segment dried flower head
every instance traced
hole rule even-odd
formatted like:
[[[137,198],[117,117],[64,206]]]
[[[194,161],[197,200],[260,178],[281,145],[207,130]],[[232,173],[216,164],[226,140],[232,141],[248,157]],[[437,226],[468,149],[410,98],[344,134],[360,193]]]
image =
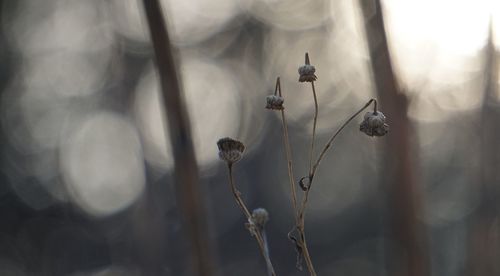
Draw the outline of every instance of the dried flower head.
[[[266,97],[266,107],[267,109],[276,110],[283,110],[284,108],[283,104],[284,102],[284,98],[280,96],[276,95],[270,95]]]
[[[387,133],[389,129],[389,125],[385,123],[386,118],[382,112],[378,111],[373,111],[375,112],[368,112],[364,115],[364,119],[362,123],[360,125],[360,131],[361,131],[370,136],[383,136]]]
[[[306,53],[305,56],[305,65],[299,67],[298,72],[300,76],[299,78],[299,82],[311,82],[316,81],[317,77],[314,73],[315,73],[315,67],[312,65],[310,65],[310,62],[308,53]]]
[[[219,158],[225,161],[229,164],[232,164],[240,160],[244,151],[245,147],[243,143],[239,141],[227,137],[218,140],[217,145],[219,149]]]
[[[302,190],[305,191],[309,190],[311,183],[311,177],[307,176],[303,177],[299,180],[299,185]]]
[[[251,216],[251,222],[260,228],[263,228],[269,219],[269,215],[266,209],[262,208],[256,208],[258,209],[254,209]]]

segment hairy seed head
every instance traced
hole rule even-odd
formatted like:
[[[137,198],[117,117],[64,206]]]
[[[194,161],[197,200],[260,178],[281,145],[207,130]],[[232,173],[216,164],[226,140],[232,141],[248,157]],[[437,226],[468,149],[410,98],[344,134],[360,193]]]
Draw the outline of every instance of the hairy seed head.
[[[379,111],[376,111],[372,112],[368,112],[364,115],[364,119],[360,125],[360,130],[369,136],[383,136],[388,133],[389,127],[389,125],[385,123],[386,119],[385,115],[381,112]]]
[[[227,137],[218,140],[217,145],[219,149],[219,156],[222,160],[227,162],[228,164],[232,164],[240,160],[242,157],[245,147],[243,143],[239,141]]]
[[[283,110],[284,108],[283,104],[284,102],[284,98],[280,96],[276,95],[270,95],[266,97],[266,109],[277,110]]]

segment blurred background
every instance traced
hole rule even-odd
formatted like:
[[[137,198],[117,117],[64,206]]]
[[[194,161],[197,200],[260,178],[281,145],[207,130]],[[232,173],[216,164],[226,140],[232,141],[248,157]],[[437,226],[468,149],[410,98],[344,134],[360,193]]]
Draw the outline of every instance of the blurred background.
[[[383,23],[375,1],[281,0],[162,0],[173,45],[179,50],[176,56],[191,123],[208,226],[207,237],[211,242],[216,275],[265,275],[265,266],[256,244],[244,226],[245,221],[230,192],[225,164],[218,159],[216,140],[228,136],[243,141],[247,147],[243,160],[234,166],[236,182],[250,208],[265,207],[271,215],[267,228],[272,260],[279,275],[308,275],[295,269],[295,249],[286,236],[293,223],[279,113],[265,110],[265,96],[273,92],[276,76],[281,77],[296,177],[306,176],[314,106],[310,85],[298,83],[298,71],[307,50],[316,69],[319,108],[317,150],[327,141],[335,129],[372,97],[380,98],[379,108],[387,115],[391,131],[387,137],[371,138],[358,131],[361,116],[346,128],[320,166],[310,196],[306,224],[309,249],[319,275],[422,275],[454,276],[459,275],[500,275],[500,127],[500,96],[497,65],[500,36],[500,2],[492,0],[382,1]],[[168,143],[153,50],[140,0],[0,0],[0,275],[69,275],[73,276],[148,275],[190,275],[189,243],[176,202],[172,150]]]

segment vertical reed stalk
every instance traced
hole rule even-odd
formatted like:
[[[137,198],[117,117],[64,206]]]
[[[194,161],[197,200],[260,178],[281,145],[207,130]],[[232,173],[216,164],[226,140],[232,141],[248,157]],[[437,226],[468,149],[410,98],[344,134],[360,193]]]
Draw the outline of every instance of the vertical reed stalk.
[[[142,0],[155,54],[155,59],[159,74],[160,83],[166,115],[167,126],[169,130],[171,146],[173,150],[176,191],[176,195],[182,212],[184,227],[192,245],[191,259],[194,275],[213,276],[212,255],[209,246],[206,222],[206,216],[198,184],[199,180],[198,171],[191,135],[188,113],[182,95],[181,88],[170,42],[167,27],[161,10],[161,6],[158,0]]]

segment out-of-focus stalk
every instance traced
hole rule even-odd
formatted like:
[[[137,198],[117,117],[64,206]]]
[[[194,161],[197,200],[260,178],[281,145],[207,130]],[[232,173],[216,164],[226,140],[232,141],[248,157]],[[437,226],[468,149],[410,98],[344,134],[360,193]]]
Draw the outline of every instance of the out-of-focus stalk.
[[[166,121],[168,126],[175,164],[175,178],[177,197],[183,216],[184,227],[192,245],[191,263],[194,270],[192,275],[200,275],[209,276],[213,275],[212,260],[212,255],[209,249],[209,241],[206,223],[206,216],[199,189],[199,178],[194,149],[191,137],[191,132],[188,114],[182,95],[178,74],[173,55],[173,49],[170,42],[166,24],[161,10],[161,6],[158,0],[143,0],[144,8],[154,50],[156,63],[158,70],[166,117]]]
[[[429,275],[429,265],[425,233],[421,224],[417,219],[417,215],[420,211],[420,204],[418,197],[416,164],[418,160],[412,147],[411,138],[414,134],[407,116],[408,106],[408,100],[405,94],[400,92],[397,83],[392,66],[388,44],[385,30],[381,4],[381,0],[359,0],[360,6],[362,11],[374,82],[378,96],[379,103],[383,106],[388,118],[391,118],[391,131],[386,140],[384,154],[384,164],[382,170],[383,181],[387,186],[389,202],[385,209],[389,211],[390,229],[392,236],[398,243],[402,250],[401,254],[406,267],[388,267],[390,274],[400,276],[424,276]]]

